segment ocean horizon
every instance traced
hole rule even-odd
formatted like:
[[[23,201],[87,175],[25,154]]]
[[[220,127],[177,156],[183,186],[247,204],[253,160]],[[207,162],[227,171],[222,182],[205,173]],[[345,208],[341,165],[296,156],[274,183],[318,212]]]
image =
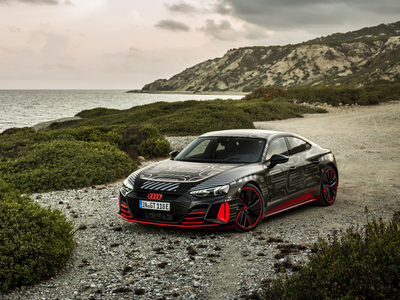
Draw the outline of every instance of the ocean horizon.
[[[244,95],[226,94],[195,94],[167,92],[155,93],[144,93],[136,92],[127,94],[127,90],[63,90],[21,89],[19,90],[0,90],[0,133],[7,129],[15,127],[19,128],[24,127],[31,127],[39,123],[46,122],[62,118],[72,117],[81,111],[98,107],[110,108],[123,110],[138,106],[161,101],[170,102],[190,100],[236,99],[241,99]]]

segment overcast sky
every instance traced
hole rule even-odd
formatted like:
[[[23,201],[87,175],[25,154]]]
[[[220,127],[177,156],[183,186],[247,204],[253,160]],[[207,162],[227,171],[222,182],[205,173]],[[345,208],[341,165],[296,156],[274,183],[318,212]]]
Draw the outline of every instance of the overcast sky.
[[[261,46],[293,44],[338,32],[346,32],[380,24],[400,21],[400,0],[214,0],[184,1],[150,0],[0,0],[0,89],[140,89],[145,84],[161,78],[168,78],[205,60],[223,56],[229,49],[247,46]]]

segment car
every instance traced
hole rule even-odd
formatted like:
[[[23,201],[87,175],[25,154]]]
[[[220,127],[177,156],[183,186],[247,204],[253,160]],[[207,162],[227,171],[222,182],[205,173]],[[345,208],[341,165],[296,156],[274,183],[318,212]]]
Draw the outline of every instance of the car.
[[[266,217],[311,202],[326,206],[332,205],[336,198],[339,178],[336,160],[332,152],[297,134],[277,131],[250,129],[240,129],[210,132],[202,135],[195,139],[180,152],[174,151],[170,153],[170,158],[135,171],[124,181],[119,196],[119,216],[125,220],[139,223],[188,228],[233,229],[242,232],[254,230]]]

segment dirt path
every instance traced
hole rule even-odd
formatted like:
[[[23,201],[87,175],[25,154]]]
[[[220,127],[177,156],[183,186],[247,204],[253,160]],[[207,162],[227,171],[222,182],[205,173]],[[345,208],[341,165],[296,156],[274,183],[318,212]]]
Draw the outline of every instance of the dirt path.
[[[279,252],[276,245],[265,243],[266,237],[281,238],[287,242],[308,245],[313,243],[320,237],[326,237],[335,232],[345,231],[350,226],[364,225],[372,216],[389,220],[395,210],[400,210],[400,102],[370,107],[357,107],[329,108],[329,114],[307,115],[303,118],[255,123],[256,128],[293,132],[301,135],[333,151],[337,159],[340,177],[338,195],[335,204],[329,207],[323,207],[312,205],[305,205],[265,219],[255,232],[241,235],[242,239],[236,239],[223,250],[223,257],[229,257],[229,259],[221,261],[214,274],[214,291],[212,299],[231,299],[225,295],[259,293],[259,288],[263,286],[263,279],[275,276],[274,265],[280,262],[274,255]],[[290,262],[303,264],[307,259],[306,253],[298,253],[290,256]],[[365,207],[368,207],[369,215],[365,214]]]
[[[370,211],[395,210],[400,210],[400,103],[398,101],[392,103],[366,107],[354,106],[356,107],[330,108],[330,114],[316,115],[307,115],[303,118],[266,122],[255,122],[256,128],[287,131],[297,133],[313,141],[322,146],[332,150],[338,162],[340,181],[336,208],[345,211],[367,207]]]

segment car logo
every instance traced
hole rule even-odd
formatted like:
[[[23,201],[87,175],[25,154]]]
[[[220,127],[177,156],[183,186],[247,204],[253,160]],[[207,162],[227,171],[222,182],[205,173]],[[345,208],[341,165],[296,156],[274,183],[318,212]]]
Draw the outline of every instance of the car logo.
[[[148,199],[155,200],[161,200],[163,196],[162,194],[149,193],[147,196]]]

